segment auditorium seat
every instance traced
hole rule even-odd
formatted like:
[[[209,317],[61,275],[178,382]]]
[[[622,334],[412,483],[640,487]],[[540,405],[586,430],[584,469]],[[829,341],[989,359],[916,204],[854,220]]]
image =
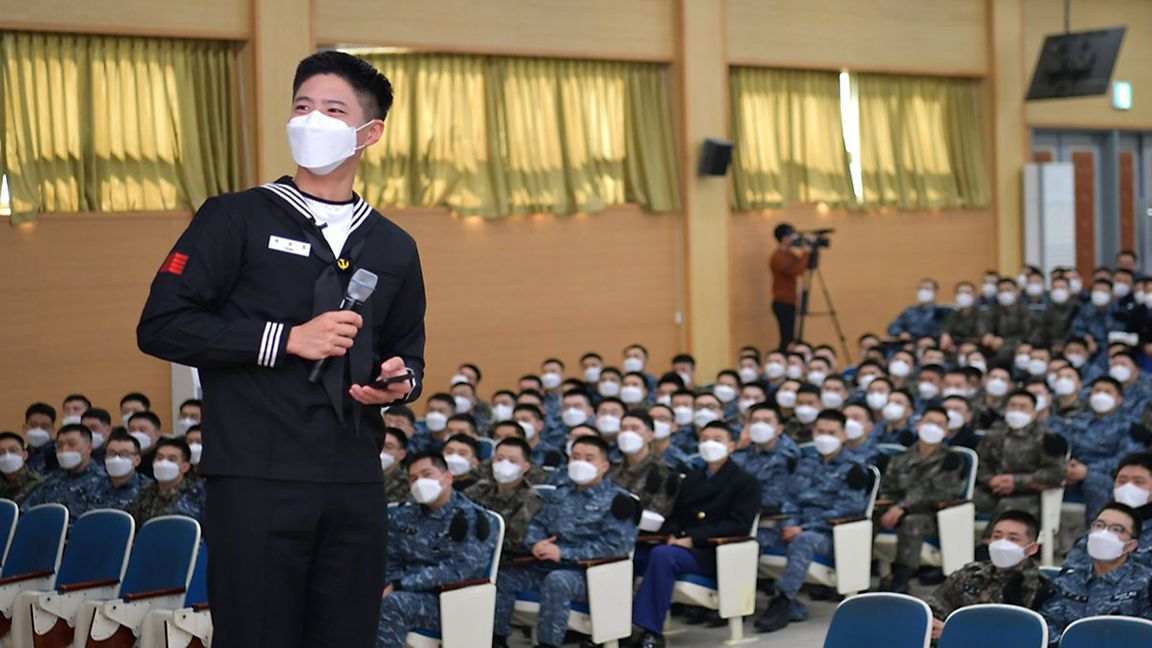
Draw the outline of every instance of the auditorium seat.
[[[927,648],[931,640],[932,616],[930,607],[924,601],[908,595],[889,593],[866,593],[846,599],[837,608],[832,618],[823,648]]]
[[[962,608],[953,612],[946,620],[937,648],[967,648],[980,645],[1011,646],[1015,648],[1048,648],[1048,629],[1044,618],[1036,612],[1022,607],[1000,604],[981,604]]]

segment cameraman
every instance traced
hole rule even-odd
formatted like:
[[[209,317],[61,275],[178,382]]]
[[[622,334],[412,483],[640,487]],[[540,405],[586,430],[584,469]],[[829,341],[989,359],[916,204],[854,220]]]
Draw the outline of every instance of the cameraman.
[[[780,349],[785,350],[794,339],[798,296],[798,279],[806,271],[809,261],[809,253],[803,239],[791,224],[783,223],[775,228],[774,235],[779,245],[772,255],[769,263],[773,280],[773,310],[779,326]]]

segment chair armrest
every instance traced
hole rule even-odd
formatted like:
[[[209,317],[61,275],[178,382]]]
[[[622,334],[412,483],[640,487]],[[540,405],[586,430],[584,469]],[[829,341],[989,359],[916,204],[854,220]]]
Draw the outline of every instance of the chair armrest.
[[[57,586],[57,592],[62,594],[101,587],[106,587],[119,584],[119,579],[113,578],[79,582]]]
[[[477,578],[453,583],[443,584],[436,587],[436,592],[441,593],[448,592],[466,588],[490,583],[489,579],[485,578]]]
[[[789,515],[782,513],[775,513],[773,514],[762,514],[760,518],[761,522],[766,521],[780,521],[788,519]]]
[[[181,587],[168,588],[141,592],[125,595],[122,598],[124,602],[131,602],[166,596],[178,595],[185,592],[187,588]]]
[[[707,538],[705,542],[711,545],[718,546],[756,540],[754,537],[748,536],[730,536],[726,537]]]
[[[52,576],[56,572],[53,570],[43,570],[39,571],[13,575],[5,578],[0,578],[0,586],[28,581],[31,580]]]
[[[846,517],[844,518],[835,518],[827,520],[828,525],[833,527],[849,523],[867,520],[869,518],[863,517]]]
[[[514,558],[510,561],[514,565],[524,566],[536,564],[542,562],[534,556],[528,555],[530,556],[523,556]]]
[[[601,565],[622,562],[629,560],[629,556],[615,556],[613,557],[597,558],[579,561],[577,563],[578,566],[585,569]]]
[[[937,511],[969,503],[971,500],[963,498],[962,498],[933,502],[933,507]]]
[[[199,612],[206,611],[210,609],[210,604],[207,602],[203,603],[199,603],[192,605],[193,611]]]
[[[875,502],[875,507],[880,508],[885,508],[893,506],[896,503],[894,499],[888,498],[878,499]]]
[[[654,534],[639,534],[636,539],[636,543],[663,543],[666,539],[668,535]]]

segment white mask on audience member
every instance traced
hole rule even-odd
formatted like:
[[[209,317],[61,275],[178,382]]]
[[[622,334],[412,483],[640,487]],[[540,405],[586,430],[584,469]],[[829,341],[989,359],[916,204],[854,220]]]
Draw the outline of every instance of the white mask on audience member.
[[[64,451],[56,453],[58,463],[60,467],[66,470],[71,470],[79,466],[83,459],[81,453],[74,451]]]
[[[453,385],[465,383],[470,383],[468,376],[463,374],[455,374],[452,378],[450,384]]]
[[[492,464],[493,476],[497,483],[502,484],[508,484],[513,482],[521,476],[522,468],[519,464],[506,460],[501,460]]]
[[[471,470],[471,465],[467,458],[457,454],[446,454],[444,458],[450,472],[455,478],[466,474]]]
[[[604,435],[615,435],[620,431],[621,419],[617,417],[609,415],[604,415],[597,418],[597,429]]]
[[[632,455],[638,453],[645,445],[644,439],[640,434],[630,431],[624,431],[619,434],[617,438],[617,447],[624,455]]]
[[[608,380],[602,380],[598,385],[598,391],[600,395],[606,398],[614,397],[618,397],[620,392],[621,386],[619,382]]]
[[[693,375],[687,372],[681,371],[676,373],[681,379],[685,387],[692,385],[693,381]]]
[[[905,407],[902,403],[890,402],[883,407],[883,416],[886,421],[890,423],[894,423],[899,421],[907,415],[907,411]]]
[[[544,372],[540,377],[542,386],[547,390],[553,390],[560,386],[563,380],[561,374],[554,372]]]
[[[1022,429],[1032,423],[1033,415],[1027,412],[1016,410],[1006,412],[1004,416],[1005,422],[1010,429],[1017,430]]]
[[[920,304],[930,304],[935,298],[935,292],[930,289],[921,289],[917,291],[917,302]]]
[[[1022,353],[1020,354],[1016,354],[1014,358],[1014,365],[1016,369],[1021,370],[1026,370],[1028,366],[1030,360],[1030,356],[1026,353]]]
[[[828,409],[838,409],[844,405],[844,396],[838,392],[826,391],[821,392],[821,404]]]
[[[1025,289],[1026,294],[1031,297],[1038,297],[1044,294],[1044,285],[1039,283],[1028,283]]]
[[[1092,410],[1099,414],[1105,414],[1112,411],[1117,406],[1117,399],[1109,393],[1103,392],[1092,393],[1089,399],[1089,404]]]
[[[864,424],[853,419],[847,419],[845,423],[845,434],[848,440],[855,440],[864,436],[866,430]]]
[[[1128,382],[1132,376],[1132,372],[1126,365],[1114,365],[1109,368],[1108,375],[1122,384]]]
[[[639,372],[643,371],[645,365],[642,359],[634,357],[628,357],[623,362],[623,367],[625,372]]]
[[[461,396],[454,396],[455,406],[455,411],[458,413],[469,413],[473,407],[473,403],[468,398]]]
[[[858,387],[862,390],[866,390],[871,383],[876,379],[876,376],[870,374],[858,377],[856,381]]]
[[[693,421],[697,427],[702,428],[708,424],[719,419],[721,417],[715,411],[708,409],[699,409],[694,412]]]
[[[997,286],[992,283],[985,283],[981,285],[981,295],[986,298],[991,298],[997,295]]]
[[[1139,508],[1149,503],[1149,498],[1152,497],[1152,491],[1140,487],[1133,483],[1127,483],[1114,489],[1114,500],[1134,508]]]
[[[1001,569],[1009,569],[1021,563],[1026,558],[1025,548],[1009,540],[1003,538],[993,542],[988,545],[990,559],[994,566]]]
[[[1001,397],[1007,394],[1009,387],[1008,382],[1001,378],[993,378],[988,380],[985,386],[985,389],[988,394],[995,397]]]
[[[568,468],[568,475],[571,480],[578,485],[585,485],[595,480],[598,476],[599,472],[595,465],[589,462],[578,460],[569,463]]]
[[[815,421],[820,411],[816,407],[808,405],[802,405],[795,408],[795,415],[797,420],[801,423],[806,425]]]
[[[37,427],[28,429],[25,434],[28,444],[35,448],[41,447],[50,441],[51,437],[49,431],[42,428]]]
[[[371,120],[358,128],[354,128],[335,118],[327,115],[318,110],[311,110],[307,114],[294,117],[287,123],[287,132],[290,150],[296,164],[320,176],[326,175],[332,172],[362,147],[357,146],[357,133],[375,121]]]
[[[643,388],[636,386],[631,385],[627,386],[623,386],[620,391],[620,398],[625,404],[634,405],[642,402],[644,398]]]
[[[871,410],[877,411],[883,409],[888,402],[889,398],[888,394],[883,392],[871,392],[867,395],[866,400],[867,404]]]
[[[505,404],[497,404],[492,407],[493,419],[496,422],[503,422],[511,420],[514,410],[513,406]]]
[[[1083,284],[1081,279],[1077,278],[1072,278],[1074,279],[1069,279],[1069,288],[1071,292],[1075,294],[1079,294],[1083,289]]]
[[[94,450],[100,448],[104,445],[105,441],[104,434],[97,432],[92,432],[92,445]]]
[[[713,389],[713,394],[723,403],[727,404],[734,400],[738,394],[736,388],[725,384],[717,384]]]
[[[1075,380],[1066,377],[1064,378],[1058,378],[1055,382],[1053,389],[1058,396],[1067,396],[1075,394],[1077,390],[1077,384]]]
[[[963,427],[965,423],[963,415],[959,411],[953,410],[948,410],[948,430],[958,430]]]
[[[758,444],[764,444],[769,442],[775,437],[776,433],[775,427],[769,423],[765,422],[754,422],[749,427],[749,432],[752,442]]]
[[[1124,553],[1125,543],[1114,533],[1105,529],[1090,532],[1088,537],[1087,546],[1088,553],[1093,559],[1108,562],[1118,560]]]
[[[815,447],[820,455],[825,456],[832,455],[839,451],[842,446],[842,442],[837,436],[829,434],[821,434],[814,436],[813,441]]]
[[[668,438],[671,434],[672,428],[670,423],[663,421],[653,421],[653,435],[656,440],[662,440]]]
[[[22,469],[25,463],[23,456],[20,453],[10,452],[8,453],[0,454],[0,472],[7,475],[15,473]]]
[[[709,463],[719,462],[728,456],[728,446],[718,441],[711,440],[699,442],[698,449],[698,453],[703,460]]]
[[[1006,307],[1011,306],[1016,303],[1017,297],[1015,293],[1008,291],[1004,291],[997,294],[997,300],[1000,305]]]
[[[176,437],[183,437],[191,427],[198,424],[198,420],[188,417],[180,418],[176,423],[174,433]]]
[[[969,308],[974,304],[975,300],[972,294],[966,293],[958,293],[955,297],[955,303],[958,308]]]
[[[1030,375],[1037,377],[1044,375],[1046,373],[1048,364],[1043,359],[1030,359],[1027,364],[1027,370]]]
[[[432,411],[433,412],[428,412],[425,418],[425,423],[428,430],[433,433],[443,431],[446,427],[448,419],[448,416],[440,412]]]
[[[786,369],[785,365],[778,362],[770,362],[765,365],[765,375],[770,379],[775,380],[785,376],[786,372]]]
[[[142,432],[137,431],[128,433],[140,443],[140,449],[142,453],[148,450],[153,445],[151,437],[147,434]]]
[[[931,400],[940,395],[940,388],[935,384],[927,382],[920,382],[917,387],[919,396],[923,400]]]
[[[818,370],[808,371],[807,378],[808,382],[816,386],[821,386],[827,377],[827,373]]]
[[[1099,290],[1094,290],[1091,294],[1091,303],[1098,308],[1101,308],[1108,305],[1111,300],[1111,296],[1107,291]]]
[[[1043,412],[1048,408],[1050,404],[1049,400],[1047,396],[1043,394],[1035,394],[1036,402],[1036,410],[1039,412]]]
[[[804,375],[804,370],[802,366],[798,365],[789,365],[785,372],[786,377],[794,380],[798,380]]]
[[[420,478],[411,484],[410,489],[413,499],[420,504],[428,504],[437,500],[443,492],[443,487],[438,480],[426,478]]]
[[[741,367],[739,373],[742,383],[749,383],[755,381],[760,377],[756,369],[751,367]]]
[[[131,473],[134,467],[132,460],[126,457],[112,456],[105,459],[105,469],[109,476],[113,478],[118,478],[126,476]]]
[[[391,454],[384,452],[380,453],[381,466],[384,471],[386,471],[392,467],[395,463],[395,457]]]
[[[782,408],[791,408],[795,407],[797,396],[797,392],[789,390],[781,390],[776,392],[775,397],[777,404]]]
[[[1117,299],[1122,299],[1128,295],[1131,291],[1131,287],[1130,284],[1120,282],[1113,284],[1113,292]]]
[[[671,394],[666,394],[657,397],[655,401],[658,404],[666,406],[671,407]]]
[[[584,374],[585,381],[589,383],[596,383],[600,380],[602,368],[597,366],[593,366],[585,369]]]
[[[945,430],[936,424],[930,423],[922,423],[917,430],[920,441],[928,445],[936,445],[942,442],[946,435]]]
[[[588,417],[587,413],[583,410],[575,407],[571,407],[564,410],[561,417],[564,424],[570,427],[584,424],[587,421]]]
[[[673,408],[675,425],[684,426],[693,423],[694,419],[694,411],[691,407],[685,406],[680,406]]]
[[[1065,288],[1059,287],[1053,289],[1050,293],[1050,298],[1054,304],[1061,305],[1067,303],[1070,297],[1069,290]]]
[[[202,455],[202,444],[198,443],[191,443],[189,446],[191,457],[190,463],[194,466],[198,466]]]
[[[903,378],[911,374],[912,367],[908,362],[901,360],[894,360],[889,367],[889,373],[893,376]]]
[[[158,459],[153,464],[153,474],[157,481],[162,483],[171,482],[177,479],[180,475],[180,466],[176,463],[166,459]]]
[[[64,416],[61,421],[61,425],[81,424],[82,420],[81,416],[76,415]]]
[[[525,438],[528,440],[534,438],[537,433],[536,424],[529,422],[519,422],[521,426],[525,432]]]

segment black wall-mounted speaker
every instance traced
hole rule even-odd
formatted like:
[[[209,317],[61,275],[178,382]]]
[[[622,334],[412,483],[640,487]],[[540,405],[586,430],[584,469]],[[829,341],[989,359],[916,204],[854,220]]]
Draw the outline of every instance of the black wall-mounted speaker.
[[[725,176],[731,161],[733,145],[731,141],[715,138],[706,138],[703,143],[698,168],[699,175],[718,176]]]

